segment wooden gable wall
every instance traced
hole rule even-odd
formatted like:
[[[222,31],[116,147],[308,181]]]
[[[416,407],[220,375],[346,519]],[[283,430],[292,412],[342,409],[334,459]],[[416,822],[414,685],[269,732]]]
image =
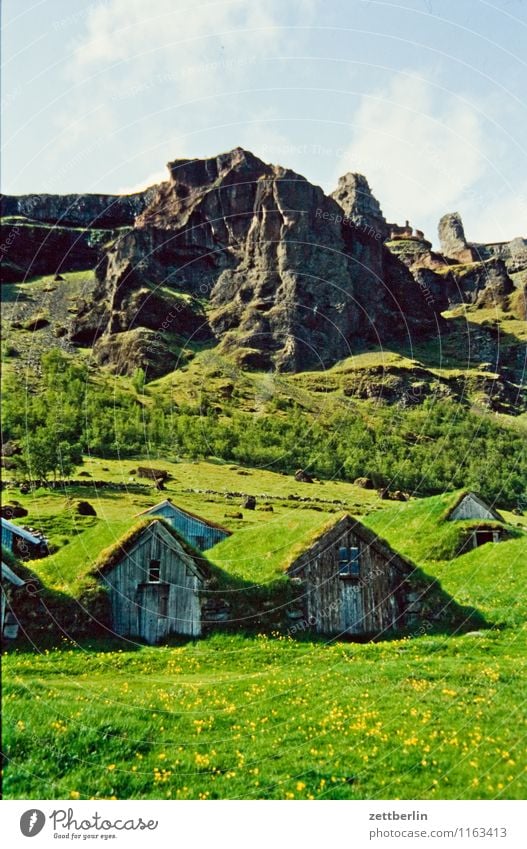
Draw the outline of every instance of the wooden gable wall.
[[[406,605],[406,591],[405,574],[396,566],[395,561],[368,543],[346,523],[339,523],[337,527],[328,533],[294,563],[289,571],[290,575],[300,579],[303,593],[303,605],[306,621],[309,627],[319,633],[334,634],[379,634],[402,626]],[[360,573],[358,578],[341,578],[339,572],[339,551],[340,547],[359,548]]]
[[[109,589],[112,613],[112,625],[116,633],[125,636],[138,636],[152,644],[159,642],[172,633],[194,636],[201,635],[201,619],[200,596],[203,580],[193,560],[158,522],[144,531],[135,545],[110,572],[105,575],[105,581]],[[148,581],[151,560],[159,561],[159,581],[153,582]]]
[[[469,493],[462,499],[458,505],[454,508],[449,517],[450,520],[476,519],[487,520],[496,520],[496,515],[489,507],[473,495]]]

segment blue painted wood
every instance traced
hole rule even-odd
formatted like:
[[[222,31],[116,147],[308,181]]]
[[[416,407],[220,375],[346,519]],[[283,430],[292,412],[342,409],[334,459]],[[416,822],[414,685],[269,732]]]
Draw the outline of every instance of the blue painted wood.
[[[13,549],[13,534],[11,530],[2,524],[2,545],[12,552]]]
[[[218,528],[213,527],[195,517],[190,516],[183,511],[179,509],[174,505],[166,504],[153,508],[147,513],[151,515],[163,516],[172,526],[178,532],[192,545],[200,551],[205,551],[220,542],[228,536],[226,532]]]

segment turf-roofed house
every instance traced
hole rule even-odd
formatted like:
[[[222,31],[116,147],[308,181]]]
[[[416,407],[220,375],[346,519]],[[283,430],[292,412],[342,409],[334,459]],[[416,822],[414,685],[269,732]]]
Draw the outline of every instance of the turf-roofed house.
[[[208,575],[206,561],[193,550],[186,540],[163,520],[145,518],[110,548],[103,551],[92,572],[102,580],[110,595],[112,629],[121,636],[136,636],[151,644],[160,642],[171,634],[199,636],[202,631],[201,597]]]
[[[419,621],[426,603],[427,591],[425,587],[417,587],[412,579],[417,569],[414,565],[391,548],[387,543],[349,514],[344,514],[320,529],[293,553],[287,572],[298,592],[296,602],[310,630],[325,634],[350,635],[372,634],[381,635],[402,629]]]
[[[503,518],[492,506],[488,504],[478,495],[471,491],[463,491],[458,496],[445,517],[449,521],[469,520],[478,524],[471,525],[470,534],[466,541],[465,547],[471,547],[475,548],[489,542],[500,542],[504,537]]]
[[[208,550],[232,534],[229,530],[203,517],[192,513],[176,505],[170,499],[166,499],[139,514],[139,516],[158,516],[162,517],[195,548],[201,551]]]

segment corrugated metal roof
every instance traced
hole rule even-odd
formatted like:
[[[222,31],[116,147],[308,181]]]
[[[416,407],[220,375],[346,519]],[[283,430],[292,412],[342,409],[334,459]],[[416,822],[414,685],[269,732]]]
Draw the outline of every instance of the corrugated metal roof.
[[[167,506],[196,520],[212,528],[214,528],[223,532],[228,536],[232,535],[232,531],[213,521],[192,512],[176,504],[168,498],[135,515],[140,516],[153,513],[160,508]]]
[[[21,537],[27,541],[34,545],[42,545],[42,540],[19,526],[2,517],[1,522],[3,527],[8,529],[14,534]]]
[[[19,587],[25,585],[26,581],[25,581],[13,572],[13,571],[7,564],[2,561],[1,569],[2,579],[10,581],[14,585]]]

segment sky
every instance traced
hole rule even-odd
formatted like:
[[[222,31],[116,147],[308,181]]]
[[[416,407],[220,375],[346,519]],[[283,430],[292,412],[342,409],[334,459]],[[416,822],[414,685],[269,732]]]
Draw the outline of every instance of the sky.
[[[388,220],[401,223],[407,219],[435,242],[440,215],[460,211],[470,241],[497,241],[527,234],[527,0],[213,0],[2,0],[2,191],[7,193],[130,192],[167,178],[166,162],[178,158],[211,156],[241,145],[266,161],[287,166],[330,192],[347,171],[364,173]]]

